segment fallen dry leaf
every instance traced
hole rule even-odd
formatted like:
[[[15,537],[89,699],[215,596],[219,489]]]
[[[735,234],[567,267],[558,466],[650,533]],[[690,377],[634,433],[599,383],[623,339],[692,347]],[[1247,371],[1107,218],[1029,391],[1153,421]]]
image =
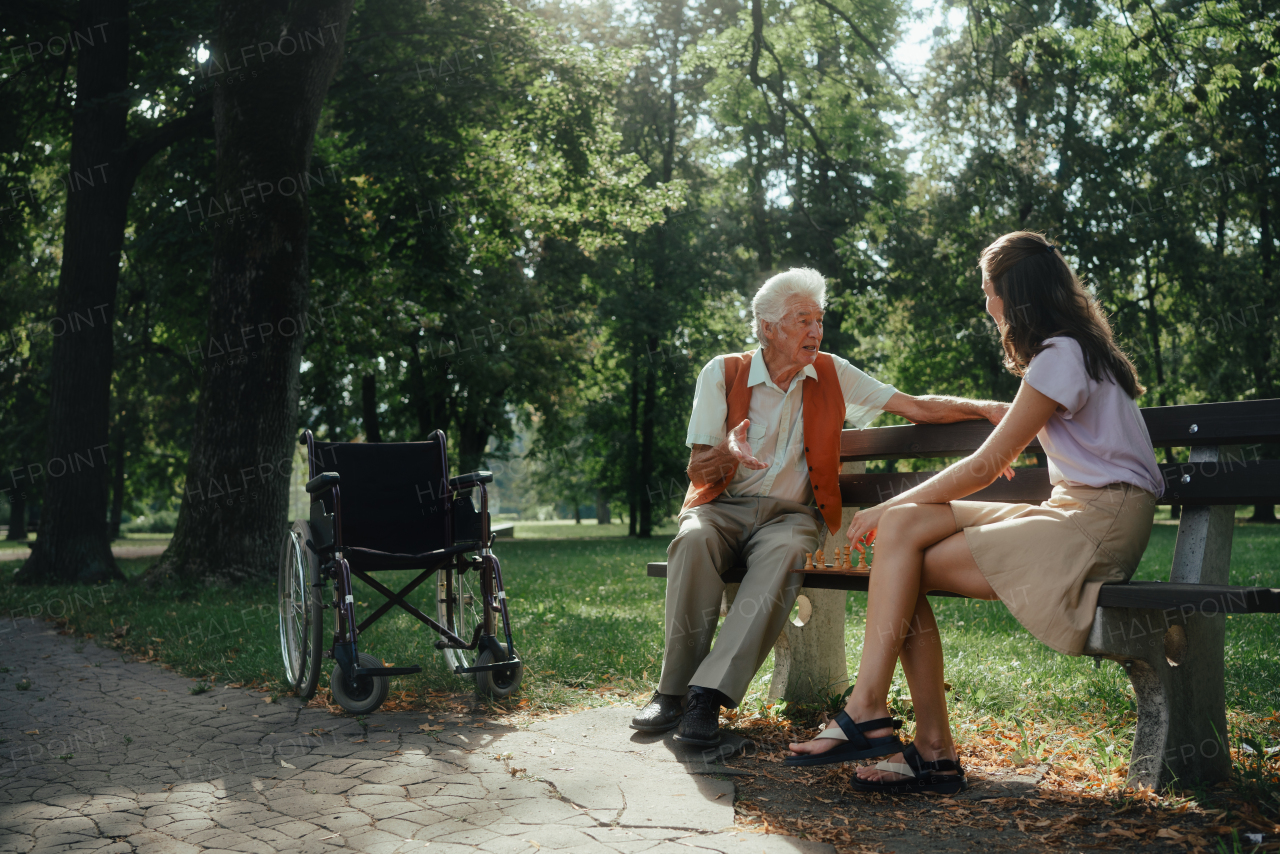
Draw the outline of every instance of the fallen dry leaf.
[[[446,728],[442,725],[424,724],[419,725],[419,730],[428,732],[433,731],[441,731]]]

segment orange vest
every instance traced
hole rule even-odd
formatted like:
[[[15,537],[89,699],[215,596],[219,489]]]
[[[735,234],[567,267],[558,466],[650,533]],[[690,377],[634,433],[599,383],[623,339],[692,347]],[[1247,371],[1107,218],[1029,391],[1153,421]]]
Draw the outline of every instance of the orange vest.
[[[838,478],[840,470],[839,449],[845,414],[845,403],[833,360],[829,354],[819,352],[814,365],[819,381],[804,381],[802,407],[805,458],[813,491],[819,508],[830,532],[837,533],[841,530],[842,504]],[[752,391],[748,384],[752,354],[744,353],[724,356],[724,363],[727,406],[726,434],[748,417]],[[708,503],[722,494],[737,472],[737,462],[721,467],[721,479],[700,487],[690,483],[682,510]]]

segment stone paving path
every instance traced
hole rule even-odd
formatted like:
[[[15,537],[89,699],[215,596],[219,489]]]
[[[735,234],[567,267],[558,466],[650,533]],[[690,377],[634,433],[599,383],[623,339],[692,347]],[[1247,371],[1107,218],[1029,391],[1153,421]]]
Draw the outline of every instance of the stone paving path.
[[[295,698],[266,703],[264,694],[222,687],[192,696],[193,681],[151,664],[124,663],[116,652],[57,634],[48,624],[22,620],[0,638],[0,771],[0,852],[78,852],[158,854],[205,851],[327,851],[530,854],[546,849],[584,854],[691,854],[690,848],[722,854],[831,854],[831,847],[784,836],[743,833],[732,828],[734,789],[715,753],[683,756],[669,739],[635,734],[624,726],[634,710],[610,707],[538,723],[524,730],[482,724],[465,716],[431,718],[425,713],[375,713],[362,721],[302,707]]]

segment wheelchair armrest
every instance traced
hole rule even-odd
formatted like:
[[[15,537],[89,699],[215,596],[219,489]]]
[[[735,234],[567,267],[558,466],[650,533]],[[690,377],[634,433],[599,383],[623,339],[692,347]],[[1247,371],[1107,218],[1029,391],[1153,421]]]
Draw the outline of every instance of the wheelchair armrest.
[[[448,485],[451,490],[463,490],[468,489],[478,484],[493,482],[493,476],[492,472],[486,471],[480,471],[458,476],[448,481]]]
[[[323,472],[307,482],[305,488],[308,493],[313,494],[340,483],[340,475],[335,472]]]

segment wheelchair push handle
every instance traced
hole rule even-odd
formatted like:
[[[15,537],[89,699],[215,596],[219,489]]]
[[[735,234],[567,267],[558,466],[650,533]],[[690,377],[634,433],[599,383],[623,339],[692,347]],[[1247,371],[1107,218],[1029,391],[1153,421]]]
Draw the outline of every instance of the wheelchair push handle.
[[[340,475],[335,472],[322,472],[314,478],[307,482],[305,489],[309,494],[313,494],[329,487],[340,484]]]

